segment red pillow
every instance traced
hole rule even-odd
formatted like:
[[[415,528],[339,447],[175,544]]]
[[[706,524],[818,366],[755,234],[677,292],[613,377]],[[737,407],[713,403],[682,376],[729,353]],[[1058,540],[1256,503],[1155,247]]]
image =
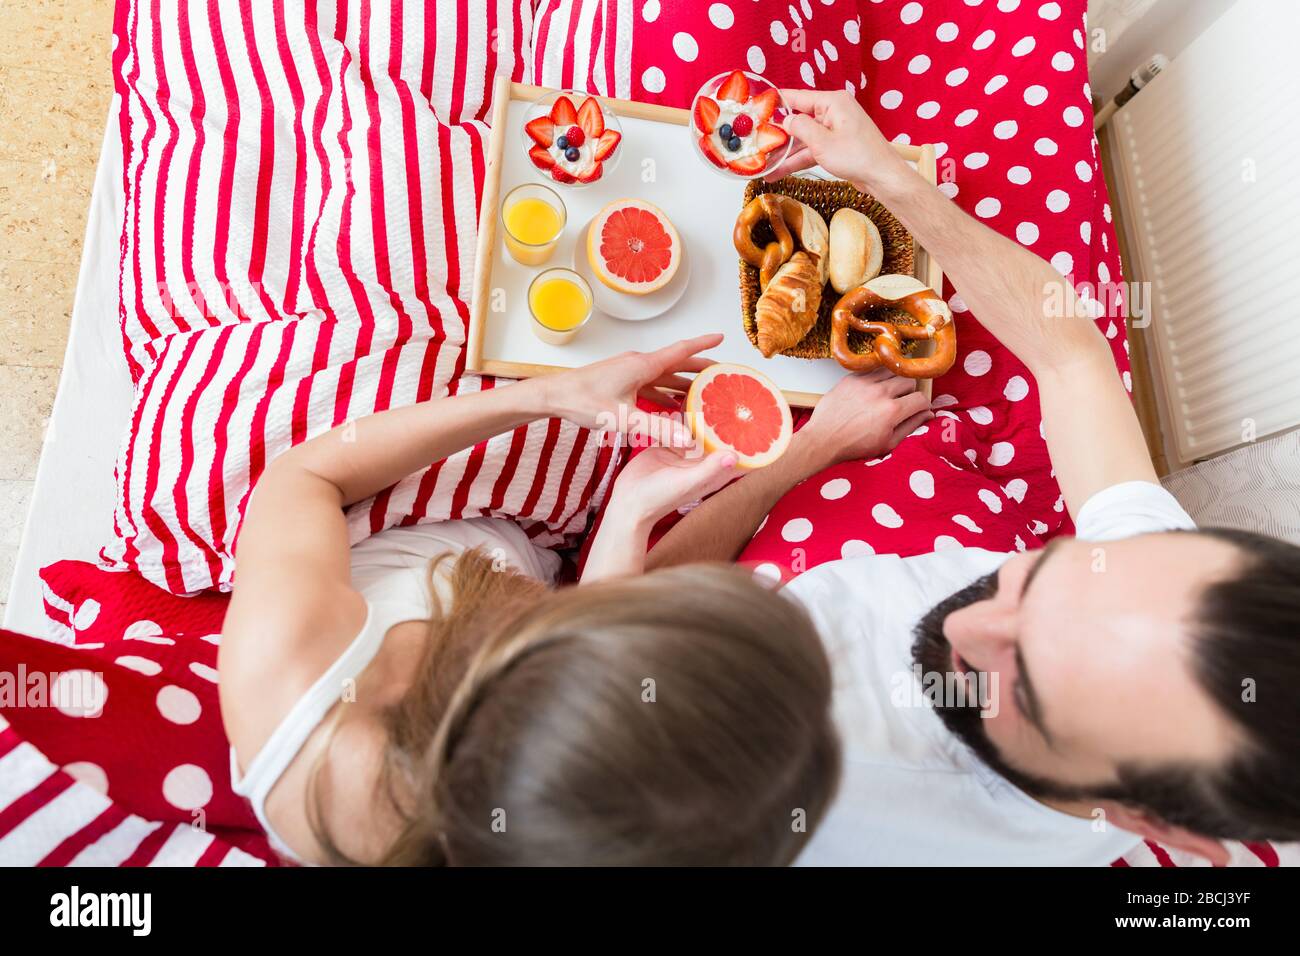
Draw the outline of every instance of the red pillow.
[[[0,713],[8,721],[11,747],[23,740],[67,774],[57,774],[32,755],[19,754],[33,775],[31,792],[11,812],[13,826],[39,813],[63,817],[27,834],[24,853],[40,853],[29,862],[68,862],[83,851],[95,862],[148,862],[161,853],[186,863],[221,862],[233,846],[241,851],[231,862],[242,861],[244,852],[271,863],[276,859],[247,803],[230,789],[229,747],[221,719],[217,680],[219,632],[229,598],[214,594],[192,599],[177,598],[131,573],[111,572],[84,562],[63,561],[42,570],[45,606],[57,643],[0,631],[0,673],[27,675],[31,693],[42,692],[46,707],[0,695]],[[191,828],[220,839],[196,840]]]
[[[217,652],[229,596],[213,593],[181,599],[133,573],[110,571],[82,561],[62,561],[41,570],[45,609],[55,643],[13,635],[0,642],[0,659],[25,662],[28,671],[81,671],[88,686],[103,689],[104,707],[92,717],[76,717],[57,709],[5,711],[15,730],[60,766],[73,768],[73,775],[96,786],[120,807],[152,821],[176,821],[220,833],[225,840],[267,860],[275,859],[248,804],[230,789],[229,744],[224,732],[217,689]]]

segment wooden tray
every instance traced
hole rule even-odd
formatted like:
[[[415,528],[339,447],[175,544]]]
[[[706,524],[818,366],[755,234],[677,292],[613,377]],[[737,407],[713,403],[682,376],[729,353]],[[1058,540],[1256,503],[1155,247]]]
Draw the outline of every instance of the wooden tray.
[[[723,344],[709,353],[712,358],[756,367],[773,379],[793,405],[811,406],[847,372],[831,359],[810,360],[781,355],[766,360],[750,343],[743,328],[732,232],[747,184],[709,170],[688,140],[689,110],[603,97],[598,100],[617,114],[623,130],[622,155],[614,171],[585,189],[555,184],[528,160],[523,142],[523,117],[531,103],[553,91],[497,77],[477,243],[466,364],[472,372],[522,379],[582,365],[627,350],[650,350],[686,337],[719,330],[727,335]],[[587,224],[606,203],[621,197],[638,197],[661,207],[677,227],[692,265],[689,284],[677,305],[662,316],[644,321],[623,321],[597,313],[569,345],[549,346],[533,335],[526,299],[527,285],[541,268],[571,265]],[[500,202],[510,188],[525,182],[549,183],[564,200],[568,216],[566,229],[552,258],[541,267],[521,266],[507,254],[500,236]],[[937,180],[934,146],[894,145],[931,184]],[[941,289],[942,271],[919,246],[915,250],[915,275],[933,288]]]

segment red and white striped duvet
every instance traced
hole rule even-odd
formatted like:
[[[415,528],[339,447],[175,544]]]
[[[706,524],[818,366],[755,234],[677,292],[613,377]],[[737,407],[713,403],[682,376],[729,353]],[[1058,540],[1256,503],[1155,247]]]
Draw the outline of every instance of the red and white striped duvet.
[[[117,461],[116,539],[102,551],[109,566],[128,568],[177,593],[230,584],[234,543],[247,495],[267,461],[295,443],[377,410],[494,384],[464,372],[464,344],[478,204],[483,184],[491,80],[498,71],[523,79],[530,49],[533,10],[528,2],[361,0],[340,3],[120,2],[115,23],[114,70],[122,103],[126,212],[122,235],[121,328],[137,394],[130,429]],[[350,513],[354,540],[395,524],[485,514],[517,517],[539,544],[556,544],[584,528],[588,508],[600,499],[616,462],[584,432],[552,419],[490,441],[411,477]]]

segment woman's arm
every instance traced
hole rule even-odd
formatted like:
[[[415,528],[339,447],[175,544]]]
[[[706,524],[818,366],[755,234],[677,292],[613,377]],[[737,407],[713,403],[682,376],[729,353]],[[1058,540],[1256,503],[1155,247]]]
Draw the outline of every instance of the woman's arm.
[[[543,394],[536,379],[511,385],[385,411],[332,430],[280,454],[263,472],[250,498],[237,542],[237,574],[227,627],[244,622],[250,609],[260,618],[270,615],[296,620],[332,593],[350,587],[347,535],[343,509],[391,485],[420,468],[544,415]]]
[[[365,617],[364,602],[351,588],[348,538],[343,509],[389,486],[422,467],[532,420],[556,414],[589,429],[626,421],[633,430],[646,424],[635,413],[635,398],[647,389],[683,387],[682,373],[697,371],[709,363],[695,354],[720,342],[721,335],[686,340],[652,353],[630,353],[567,372],[374,414],[307,441],[278,457],[265,470],[251,496],[237,543],[237,570],[232,601],[224,623],[220,661],[223,695],[247,680],[262,688],[275,663],[291,659],[318,673],[317,653],[327,662],[338,650],[319,638],[357,632]],[[664,438],[684,442],[679,423]]]
[[[305,684],[322,672],[366,621],[364,600],[351,588],[348,533],[343,508],[388,486],[422,466],[542,415],[540,388],[530,381],[383,412],[320,435],[278,456],[262,474],[250,498],[237,542],[237,568],[232,599],[223,626],[218,664],[223,715],[228,735],[240,754],[254,754]]]
[[[924,394],[916,390],[914,380],[896,377],[881,367],[869,373],[845,376],[817,405],[810,420],[794,436],[785,454],[773,464],[744,476],[697,506],[656,543],[645,564],[650,569],[699,561],[733,561],[752,537],[762,520],[791,487],[841,461],[872,459],[885,454],[917,428],[934,417]]]

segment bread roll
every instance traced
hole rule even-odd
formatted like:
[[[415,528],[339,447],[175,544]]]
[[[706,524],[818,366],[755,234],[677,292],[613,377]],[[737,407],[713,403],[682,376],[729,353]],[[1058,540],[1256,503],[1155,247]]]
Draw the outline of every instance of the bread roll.
[[[816,210],[804,203],[798,202],[799,214],[791,226],[797,237],[801,248],[812,256],[817,262],[821,285],[828,281],[830,256],[827,251],[830,244],[829,229],[824,219]]]
[[[829,240],[828,273],[832,287],[841,294],[861,285],[879,275],[883,264],[883,243],[879,230],[869,217],[851,207],[844,207],[835,212],[829,227]]]

